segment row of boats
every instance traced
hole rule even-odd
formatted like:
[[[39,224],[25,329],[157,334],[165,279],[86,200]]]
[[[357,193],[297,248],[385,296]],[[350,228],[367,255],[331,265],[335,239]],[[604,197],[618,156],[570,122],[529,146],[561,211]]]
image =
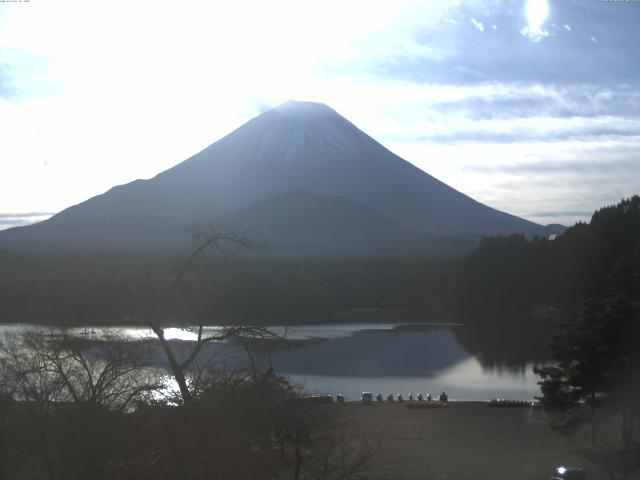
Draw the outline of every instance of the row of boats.
[[[425,406],[446,405],[448,404],[448,395],[444,392],[442,392],[437,400],[433,400],[432,396],[428,393],[425,398],[422,394],[419,394],[414,398],[413,394],[408,394],[407,400],[409,403],[407,406],[415,404],[418,405],[424,404]],[[370,392],[363,392],[361,398],[361,403],[365,405],[373,404],[373,394]],[[395,401],[402,403],[406,400],[399,392],[395,397],[393,394],[388,394],[386,398],[387,402],[392,403]],[[376,394],[376,402],[381,403],[384,401],[382,394]]]
[[[488,407],[493,408],[533,408],[535,409],[540,408],[540,404],[536,402],[527,401],[511,400],[502,399],[498,398],[494,398],[488,403]]]
[[[375,403],[392,403],[396,402],[401,403],[406,403],[406,408],[437,408],[446,407],[449,405],[447,393],[442,392],[436,400],[429,393],[425,396],[419,394],[416,396],[409,394],[406,398],[401,394],[388,394],[385,399],[382,394],[377,394],[374,399],[372,392],[363,392],[361,398],[361,404],[366,405],[372,405]],[[540,409],[540,404],[536,402],[494,398],[488,403],[488,407],[493,408],[527,408]],[[334,397],[330,395],[305,397],[294,400],[297,402],[302,402],[312,404],[331,404],[335,402],[340,403],[345,403],[345,397],[339,394]]]

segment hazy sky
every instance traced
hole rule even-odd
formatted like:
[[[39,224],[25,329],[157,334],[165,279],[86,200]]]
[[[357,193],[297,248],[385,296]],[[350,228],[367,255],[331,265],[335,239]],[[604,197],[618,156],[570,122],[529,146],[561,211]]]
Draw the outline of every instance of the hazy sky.
[[[543,223],[567,223],[587,218],[594,209],[640,191],[640,2],[589,0],[510,0],[276,1],[105,1],[26,0],[0,3],[0,228],[35,220],[136,178],[148,178],[187,158],[265,109],[289,99],[321,101],[329,105],[394,152],[457,189],[493,207]]]

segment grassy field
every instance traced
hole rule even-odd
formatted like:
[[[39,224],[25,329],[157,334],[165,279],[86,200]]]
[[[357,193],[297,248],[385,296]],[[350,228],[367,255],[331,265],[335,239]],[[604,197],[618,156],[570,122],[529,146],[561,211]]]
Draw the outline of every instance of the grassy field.
[[[528,409],[490,408],[484,402],[452,402],[449,408],[421,410],[406,409],[404,404],[387,403],[364,407],[354,402],[342,406],[336,406],[338,427],[349,435],[377,438],[386,434],[388,442],[365,467],[358,479],[418,479],[493,480],[548,479],[557,465],[583,466],[589,480],[610,478],[595,467],[571,452],[572,442],[550,430],[544,415]]]

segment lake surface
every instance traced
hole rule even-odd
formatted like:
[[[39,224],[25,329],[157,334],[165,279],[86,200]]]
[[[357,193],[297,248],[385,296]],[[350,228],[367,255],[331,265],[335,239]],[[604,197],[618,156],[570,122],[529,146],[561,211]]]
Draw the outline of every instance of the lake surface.
[[[455,334],[465,326],[452,324],[354,323],[282,327],[273,327],[274,333],[285,334],[289,341],[286,347],[271,348],[270,354],[273,367],[304,387],[311,394],[343,394],[347,399],[356,400],[364,390],[385,395],[401,393],[406,397],[409,393],[435,396],[444,390],[452,400],[488,400],[495,398],[530,400],[539,393],[537,376],[532,372],[532,365],[524,365],[520,368],[487,368],[475,357],[462,347]],[[187,328],[166,328],[166,336],[177,341],[189,342],[196,339],[196,330]],[[122,327],[117,329],[131,339],[153,337],[151,329]],[[230,365],[238,362],[239,349],[228,345],[223,347],[222,361]],[[86,334],[88,338],[99,338],[107,329],[90,328],[74,330],[80,334]],[[25,327],[18,325],[2,325],[0,334]],[[221,327],[206,327],[207,334],[219,331]],[[266,355],[262,355],[262,360],[266,362]]]

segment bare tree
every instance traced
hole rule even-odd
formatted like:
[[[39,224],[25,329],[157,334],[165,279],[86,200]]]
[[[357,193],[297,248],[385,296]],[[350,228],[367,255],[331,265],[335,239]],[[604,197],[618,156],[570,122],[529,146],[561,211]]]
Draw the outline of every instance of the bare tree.
[[[247,232],[229,233],[222,231],[213,224],[195,225],[192,230],[193,245],[186,255],[168,267],[151,266],[142,273],[116,280],[112,285],[120,293],[126,294],[131,301],[130,314],[137,323],[149,326],[155,335],[166,358],[169,370],[178,387],[181,403],[188,404],[194,399],[194,390],[192,372],[210,364],[210,358],[202,362],[198,362],[205,346],[219,344],[234,337],[265,333],[266,329],[256,326],[232,326],[228,325],[213,329],[205,330],[205,324],[212,320],[205,314],[200,314],[196,320],[196,337],[187,347],[183,343],[179,351],[166,336],[166,325],[172,323],[168,316],[179,302],[178,297],[186,295],[181,290],[188,278],[193,289],[199,291],[201,300],[207,293],[202,291],[207,282],[197,267],[207,261],[212,253],[226,259],[243,251],[257,252],[261,247]]]
[[[162,386],[153,370],[147,368],[152,351],[148,343],[132,342],[113,332],[106,332],[98,339],[88,340],[63,329],[31,329],[5,336],[0,347],[0,375],[11,412],[6,425],[12,432],[12,446],[20,452],[18,460],[13,454],[12,467],[22,472],[17,478],[40,475],[50,479],[83,478],[105,478],[107,466],[112,462],[116,446],[122,442],[122,420],[138,401],[147,402]]]
[[[152,350],[149,342],[132,342],[119,333],[106,330],[99,338],[89,341],[66,329],[34,330],[23,331],[6,337],[0,358],[0,362],[13,387],[13,395],[20,400],[38,402],[80,402],[102,408],[124,412],[131,408],[133,402],[142,400],[162,388],[158,378],[151,369],[143,369],[151,362]]]
[[[178,386],[182,400],[185,404],[193,401],[194,393],[190,383],[187,379],[188,373],[193,367],[204,347],[209,344],[217,344],[242,335],[255,336],[262,336],[270,333],[262,326],[224,326],[211,333],[205,334],[204,323],[205,319],[201,318],[197,325],[197,336],[188,353],[179,359],[170,342],[166,339],[164,329],[158,320],[162,318],[161,312],[157,312],[148,323],[157,337],[165,354],[172,374]],[[227,258],[245,251],[257,251],[262,247],[247,232],[229,233],[220,230],[213,224],[195,226],[192,233],[193,245],[191,250],[172,270],[172,277],[166,294],[163,298],[164,308],[174,299],[177,290],[186,275],[192,273],[197,262],[207,260],[212,252]]]

